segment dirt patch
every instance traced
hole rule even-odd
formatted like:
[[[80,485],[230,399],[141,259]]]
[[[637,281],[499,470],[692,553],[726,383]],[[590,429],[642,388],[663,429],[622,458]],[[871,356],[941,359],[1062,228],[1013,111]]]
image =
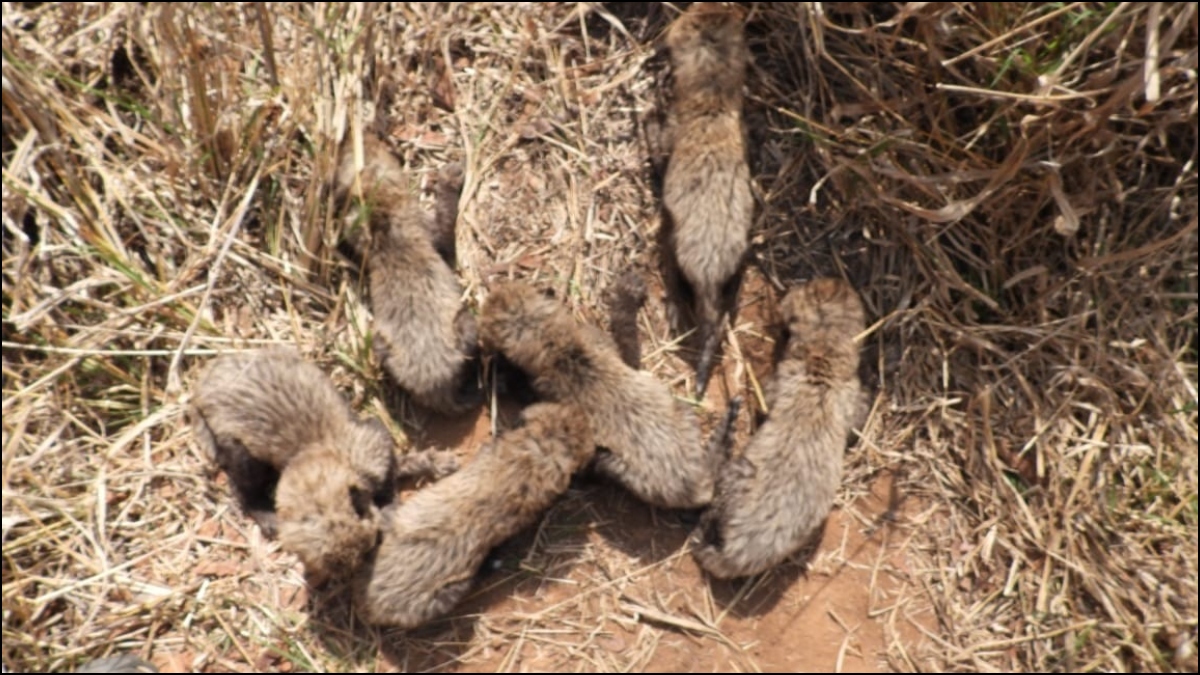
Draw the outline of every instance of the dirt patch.
[[[687,533],[672,514],[658,514],[622,500],[616,489],[596,485],[574,492],[555,509],[541,527],[549,533],[560,532],[573,513],[614,514],[605,521],[583,523],[587,535],[571,544],[583,558],[566,557],[561,539],[539,551],[529,532],[510,551],[517,555],[504,563],[524,565],[527,573],[494,572],[452,617],[423,632],[431,637],[403,636],[404,646],[385,650],[384,660],[392,670],[414,665],[413,655],[437,652],[432,645],[452,643],[477,611],[492,629],[476,632],[469,648],[440,663],[462,672],[565,670],[588,664],[586,669],[603,669],[632,660],[639,670],[654,672],[700,672],[722,670],[882,672],[902,666],[919,652],[921,632],[911,622],[932,626],[916,595],[904,550],[918,509],[913,501],[891,522],[887,521],[890,478],[879,479],[868,496],[832,514],[808,572],[791,563],[748,581],[711,582],[678,544]]]
[[[747,649],[763,670],[866,672],[883,672],[900,664],[888,661],[895,641],[905,650],[919,650],[921,633],[911,622],[915,619],[930,624],[915,595],[905,550],[910,517],[916,513],[916,503],[909,504],[900,515],[889,512],[889,496],[892,480],[890,476],[875,481],[868,496],[855,502],[850,510],[833,511],[825,527],[824,536],[806,572],[791,564],[772,571],[756,583],[714,588],[714,594],[739,600],[725,607],[731,612],[729,635],[736,641],[757,639],[757,644]],[[889,519],[898,515],[898,525]]]

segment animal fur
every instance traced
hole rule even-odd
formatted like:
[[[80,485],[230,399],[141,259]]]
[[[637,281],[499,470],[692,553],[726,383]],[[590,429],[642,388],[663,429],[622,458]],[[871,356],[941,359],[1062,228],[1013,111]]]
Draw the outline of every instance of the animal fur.
[[[347,241],[366,258],[371,306],[375,321],[375,347],[392,378],[421,406],[446,415],[460,414],[481,404],[484,395],[478,385],[477,335],[474,317],[462,304],[462,288],[453,272],[454,226],[462,180],[460,167],[447,167],[439,182],[436,215],[432,217],[421,208],[397,159],[380,139],[369,137],[363,139],[364,166],[356,172],[352,143],[344,143],[336,177],[337,193],[348,196],[357,179],[367,206],[356,213],[360,220],[365,212],[366,232],[352,228]]]
[[[638,312],[647,300],[647,289],[644,279],[633,270],[628,270],[617,278],[607,293],[610,315],[610,334],[617,347],[623,361],[634,370],[640,370],[641,357],[640,342],[638,333],[637,316]]]
[[[672,149],[664,179],[663,200],[669,223],[669,243],[676,267],[686,282],[695,315],[700,355],[697,364],[697,396],[704,396],[726,317],[735,303],[738,284],[749,241],[754,205],[744,141],[742,115],[744,74],[749,58],[742,24],[744,11],[737,7],[722,7],[720,3],[694,3],[669,28],[665,39],[670,50],[674,83],[669,122]]]
[[[502,353],[511,363],[528,375],[534,390],[546,400],[575,404],[589,416],[597,444],[605,451],[597,454],[596,469],[615,479],[648,504],[671,508],[693,508],[707,505],[712,498],[715,469],[721,458],[717,440],[706,448],[693,412],[676,401],[666,386],[647,373],[634,370],[622,358],[612,339],[596,328],[578,324],[562,306],[525,283],[513,282],[497,285],[486,299],[481,314],[481,335],[485,345]]]
[[[279,540],[285,549],[297,554],[310,572],[322,576],[357,563],[359,557],[377,542],[378,512],[373,500],[385,501],[393,488],[394,462],[392,438],[377,421],[360,422],[322,370],[287,349],[228,354],[215,360],[197,387],[192,404],[192,418],[197,438],[208,453],[229,476],[232,487],[249,512],[270,535],[277,518]],[[271,483],[277,480],[273,499],[270,495]]]
[[[595,449],[586,417],[573,407],[554,404],[537,404],[525,410],[522,427],[509,431],[481,449],[473,462],[460,472],[426,488],[401,505],[386,511],[381,547],[355,577],[354,590],[358,614],[367,624],[414,628],[446,613],[465,596],[490,550],[533,523],[567,489],[571,475],[590,460]]]
[[[861,404],[860,383],[857,375],[859,352],[853,338],[864,329],[864,309],[855,289],[841,280],[824,278],[800,286],[787,293],[782,307],[789,334],[786,350],[767,389],[768,416],[741,456],[731,459],[722,470],[714,503],[702,517],[694,554],[701,566],[718,579],[755,575],[773,567],[813,541],[832,506],[841,480],[844,451]]]
[[[227,473],[235,496],[268,536],[278,536],[283,547],[297,555],[311,574],[318,577],[336,576],[355,565],[378,540],[378,506],[392,501],[397,470],[392,437],[378,420],[360,421],[323,371],[291,350],[272,349],[228,354],[215,360],[197,385],[189,411],[196,439],[209,458]],[[406,469],[450,470],[444,458],[406,457]]]

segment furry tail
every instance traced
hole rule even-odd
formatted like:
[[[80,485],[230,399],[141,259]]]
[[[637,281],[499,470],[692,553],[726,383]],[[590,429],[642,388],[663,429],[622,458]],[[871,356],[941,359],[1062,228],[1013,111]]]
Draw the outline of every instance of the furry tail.
[[[459,213],[460,199],[464,183],[464,172],[461,164],[455,163],[444,167],[439,173],[436,191],[436,204],[431,237],[435,248],[452,270],[456,267],[456,224]]]
[[[703,399],[712,373],[715,356],[721,337],[724,317],[719,307],[716,292],[711,293],[699,293],[697,304],[697,319],[699,342],[701,349],[696,371],[696,399]]]
[[[640,342],[638,334],[637,317],[638,311],[646,302],[648,293],[645,281],[635,270],[629,269],[616,279],[606,292],[610,315],[610,333],[624,362],[635,370],[640,370]]]

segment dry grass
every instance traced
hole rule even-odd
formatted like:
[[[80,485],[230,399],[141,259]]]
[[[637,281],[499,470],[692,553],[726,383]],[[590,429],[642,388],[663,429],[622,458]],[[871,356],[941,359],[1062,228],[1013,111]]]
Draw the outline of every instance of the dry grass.
[[[18,670],[62,670],[111,651],[137,651],[168,667],[194,669],[573,669],[712,668],[710,660],[664,661],[672,630],[745,670],[759,666],[703,583],[678,576],[683,529],[652,514],[634,539],[600,537],[620,493],[573,490],[530,539],[519,563],[437,633],[381,634],[310,609],[298,567],[231,507],[224,487],[208,480],[179,414],[196,367],[217,350],[295,342],[373,415],[388,411],[368,347],[369,320],[353,277],[333,251],[338,232],[325,183],[337,141],[373,117],[419,178],[454,158],[468,167],[458,257],[472,304],[499,275],[533,276],[555,287],[581,317],[602,321],[601,290],[629,260],[654,269],[657,198],[648,132],[662,107],[663,59],[653,46],[675,8],[641,3],[496,5],[478,4],[3,4],[3,663]],[[757,265],[742,304],[770,304],[772,290],[820,272],[854,280],[877,320],[865,342],[880,395],[860,445],[850,456],[842,503],[847,513],[880,475],[893,473],[909,563],[884,570],[935,611],[920,641],[891,636],[885,655],[894,669],[1017,670],[1197,670],[1196,282],[1197,268],[1197,12],[1187,3],[835,3],[782,6],[759,3],[748,28],[755,57],[747,113],[763,206],[755,237]],[[732,336],[723,393],[753,391],[763,372],[752,347],[767,329],[744,311]],[[647,367],[682,391],[691,371],[677,353],[656,298],[643,317]],[[646,579],[692,584],[707,605],[688,614]],[[418,439],[423,420],[401,410],[400,425]]]

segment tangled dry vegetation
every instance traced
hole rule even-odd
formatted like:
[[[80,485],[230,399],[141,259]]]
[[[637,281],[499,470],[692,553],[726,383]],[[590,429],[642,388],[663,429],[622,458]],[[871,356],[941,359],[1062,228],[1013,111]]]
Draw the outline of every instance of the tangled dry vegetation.
[[[167,667],[189,669],[683,668],[654,658],[664,627],[692,636],[694,653],[740,652],[734,666],[754,669],[753,630],[735,636],[725,613],[684,618],[638,593],[650,575],[691,564],[679,548],[675,530],[634,553],[596,537],[595,496],[577,488],[551,512],[517,569],[502,571],[461,616],[431,634],[382,634],[307,610],[299,568],[230,507],[225,487],[208,479],[180,414],[198,365],[222,349],[291,342],[331,372],[360,410],[389,418],[356,277],[334,251],[339,227],[326,184],[338,140],[372,117],[419,180],[451,159],[467,166],[458,251],[469,302],[477,306],[492,279],[526,275],[556,288],[581,318],[602,321],[602,290],[629,259],[654,270],[657,209],[654,131],[667,75],[655,42],[678,7],[640,3],[442,4],[3,3],[3,663],[21,671],[63,670],[112,651],[136,651]],[[747,29],[755,60],[749,75],[747,117],[760,203],[752,276],[742,302],[770,301],[785,284],[819,274],[843,275],[859,286],[875,322],[865,341],[870,383],[879,393],[868,425],[849,457],[843,509],[889,474],[893,501],[878,521],[907,540],[906,565],[886,570],[907,589],[902,600],[932,609],[907,638],[893,631],[876,656],[895,669],[1011,670],[1196,670],[1197,616],[1196,288],[1197,259],[1197,9],[1190,3],[755,3]],[[657,298],[642,318],[648,368],[682,392],[691,372],[669,338]],[[725,394],[753,390],[764,372],[742,348],[768,331],[742,315],[726,353]],[[400,407],[394,432],[421,438],[423,421]],[[778,638],[787,646],[809,641],[801,624]]]

